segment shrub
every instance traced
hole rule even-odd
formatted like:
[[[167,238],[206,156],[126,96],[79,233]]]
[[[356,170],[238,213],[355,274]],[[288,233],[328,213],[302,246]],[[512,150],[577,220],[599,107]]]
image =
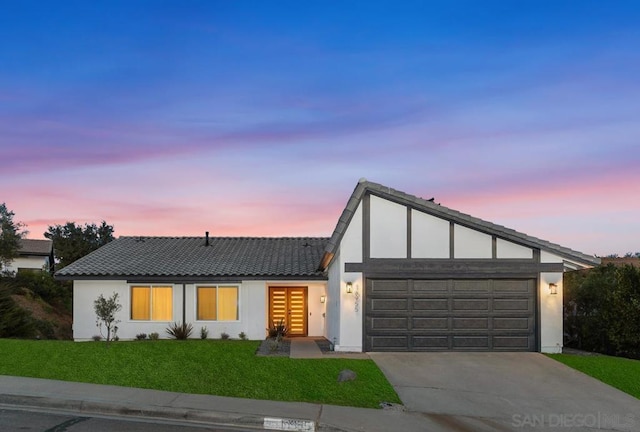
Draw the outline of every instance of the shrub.
[[[153,332],[149,334],[149,339],[154,341],[159,339],[159,333],[155,332]]]
[[[230,337],[228,333],[224,332],[222,332],[220,336],[222,340],[228,340]]]
[[[175,322],[170,324],[166,331],[170,336],[176,339],[181,340],[185,340],[189,337],[193,330],[192,324],[188,323],[184,323],[180,324]]]
[[[9,289],[0,285],[0,337],[3,338],[15,337],[30,338],[35,335],[34,321],[30,313],[24,310],[17,305],[11,296]]]
[[[98,342],[102,340],[102,336],[100,335],[95,335],[93,336],[92,337],[93,341]]]
[[[207,339],[209,333],[207,328],[203,326],[200,330],[200,337],[202,340]]]
[[[284,321],[282,318],[278,323],[274,323],[273,326],[267,329],[269,338],[281,338],[286,336],[288,332],[288,328],[284,323]]]
[[[140,333],[136,335],[136,340],[143,340],[147,339],[147,334],[145,333]]]
[[[240,332],[242,333],[238,333],[240,334],[238,335],[240,339],[244,341],[245,340],[247,340],[247,336],[246,336],[245,332]]]
[[[606,354],[640,358],[640,269],[629,265],[618,267],[611,264],[584,271],[565,274],[564,288],[565,345],[585,350],[600,352]]]

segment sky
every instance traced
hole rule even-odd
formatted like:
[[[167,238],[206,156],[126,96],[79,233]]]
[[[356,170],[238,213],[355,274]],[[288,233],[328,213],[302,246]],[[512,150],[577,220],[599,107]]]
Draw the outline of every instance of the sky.
[[[0,200],[25,224],[31,238],[41,238],[50,224],[108,222],[118,235],[221,236],[330,236],[341,212],[360,177],[440,203],[445,206],[585,253],[601,255],[640,251],[640,3],[631,1],[345,1],[73,1],[53,2],[0,0]]]

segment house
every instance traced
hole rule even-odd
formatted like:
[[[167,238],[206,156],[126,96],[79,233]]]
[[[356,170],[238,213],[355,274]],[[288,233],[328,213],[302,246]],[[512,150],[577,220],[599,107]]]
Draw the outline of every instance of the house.
[[[37,271],[47,271],[53,273],[54,265],[53,244],[51,240],[27,239],[21,239],[19,242],[18,256],[5,268],[10,272]]]
[[[326,336],[338,351],[528,351],[559,352],[562,347],[562,272],[599,265],[600,259],[452,210],[440,205],[363,179],[357,184],[330,238],[130,237],[121,237],[57,272],[57,278],[74,280],[74,340],[89,340],[96,331],[92,304],[99,294],[119,293],[123,306],[119,334],[123,338],[133,338],[138,333],[163,332],[170,321],[192,322],[195,328],[206,327],[212,336],[225,332],[233,337],[243,331],[251,340],[265,338],[265,328],[282,319],[289,325],[291,336]]]

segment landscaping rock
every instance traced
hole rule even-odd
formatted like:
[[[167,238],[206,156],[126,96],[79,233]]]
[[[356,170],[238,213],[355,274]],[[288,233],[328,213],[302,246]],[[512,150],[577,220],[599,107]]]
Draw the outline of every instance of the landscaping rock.
[[[357,375],[354,371],[347,369],[345,369],[340,372],[338,376],[338,382],[352,381],[356,380],[357,376]]]

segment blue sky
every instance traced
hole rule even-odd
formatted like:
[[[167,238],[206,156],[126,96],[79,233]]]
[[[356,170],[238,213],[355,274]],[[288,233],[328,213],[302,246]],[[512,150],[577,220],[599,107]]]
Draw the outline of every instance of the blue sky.
[[[200,235],[207,229],[215,235],[329,235],[345,202],[360,176],[423,197],[434,197],[445,206],[589,253],[606,254],[640,250],[640,49],[640,7],[634,2],[246,2],[25,2],[3,2],[0,26],[0,180],[5,186],[0,199],[27,225],[32,237],[39,238],[48,225],[67,221],[112,223],[117,235]]]

